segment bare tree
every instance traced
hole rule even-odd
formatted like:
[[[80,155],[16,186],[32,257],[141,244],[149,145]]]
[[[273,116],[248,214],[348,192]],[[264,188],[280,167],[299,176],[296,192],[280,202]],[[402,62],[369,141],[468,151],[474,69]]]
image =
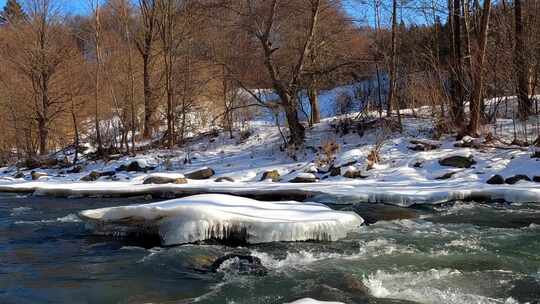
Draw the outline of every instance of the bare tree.
[[[470,104],[470,118],[467,132],[472,135],[478,135],[479,131],[481,114],[481,105],[483,97],[484,73],[484,65],[487,41],[488,37],[489,22],[491,11],[491,0],[484,0],[482,11],[480,27],[477,38],[477,49],[474,55],[474,63],[472,72],[473,88]]]
[[[523,22],[522,0],[514,0],[515,37],[514,54],[515,69],[517,81],[517,93],[519,108],[519,115],[520,119],[525,120],[527,119],[531,110],[531,102],[529,98],[529,68],[527,62],[526,54],[525,35],[526,35]]]
[[[157,0],[139,0],[140,18],[140,36],[135,41],[138,50],[143,60],[143,79],[144,101],[144,109],[143,138],[150,138],[152,135],[155,116],[155,107],[154,100],[156,99],[153,86],[151,80],[151,67],[153,59],[153,52],[155,37],[157,30]]]

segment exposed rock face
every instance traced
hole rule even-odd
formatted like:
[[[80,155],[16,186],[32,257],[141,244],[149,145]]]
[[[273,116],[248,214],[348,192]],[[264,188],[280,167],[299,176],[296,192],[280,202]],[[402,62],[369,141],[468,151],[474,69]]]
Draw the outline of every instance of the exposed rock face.
[[[526,175],[519,174],[512,177],[507,178],[505,181],[505,183],[510,184],[515,184],[520,181],[524,180],[525,181],[531,181],[531,179]]]
[[[273,182],[277,182],[282,178],[277,170],[270,170],[272,171],[268,171],[264,172],[261,178],[261,181],[267,180],[269,179],[273,181]]]
[[[503,184],[505,183],[505,179],[500,175],[499,176],[498,174],[493,176],[489,179],[488,179],[486,183],[489,184],[495,184],[500,185],[498,184]]]
[[[37,180],[42,177],[47,176],[47,174],[43,172],[39,172],[33,171],[32,170],[31,175],[32,180]]]
[[[465,156],[452,156],[439,160],[439,164],[442,166],[447,166],[459,168],[469,168],[477,162],[473,159],[472,155],[467,157]]]
[[[317,177],[313,174],[309,173],[302,173],[304,174],[300,174],[293,179],[288,182],[292,183],[313,183],[317,181]]]
[[[207,179],[215,175],[215,171],[213,169],[206,167],[184,174],[187,179],[201,180]]]
[[[231,271],[237,274],[244,275],[252,275],[263,276],[267,274],[268,272],[267,268],[262,264],[261,260],[257,257],[249,255],[229,254],[224,256],[217,259],[210,267],[210,272],[227,271]]]
[[[235,182],[235,180],[233,178],[229,177],[220,177],[216,179],[215,182]]]
[[[145,178],[143,182],[143,184],[184,184],[188,183],[187,179],[183,177],[171,178],[172,177],[158,176],[150,176],[146,178]]]
[[[148,170],[152,170],[156,168],[148,166],[145,167],[141,166],[138,161],[132,161],[130,164],[126,165],[124,164],[117,168],[116,171],[138,172],[147,172]]]
[[[534,176],[533,179],[534,182],[540,183],[540,176]]]

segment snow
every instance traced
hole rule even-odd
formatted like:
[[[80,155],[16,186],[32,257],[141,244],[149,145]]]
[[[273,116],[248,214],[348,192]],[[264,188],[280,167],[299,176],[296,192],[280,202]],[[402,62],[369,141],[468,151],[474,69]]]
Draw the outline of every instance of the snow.
[[[106,208],[82,211],[79,215],[99,234],[123,235],[158,234],[163,245],[182,244],[211,239],[220,239],[225,240],[239,237],[247,243],[259,243],[280,241],[335,240],[343,238],[350,232],[357,231],[364,221],[361,217],[352,212],[335,211],[322,204],[290,201],[268,202],[228,195],[206,194],[149,204]]]
[[[150,150],[133,157],[126,156],[110,161],[84,161],[84,171],[76,174],[64,174],[65,169],[39,169],[49,175],[35,181],[30,180],[30,170],[24,171],[26,178],[13,179],[15,167],[4,168],[0,176],[0,192],[26,192],[38,195],[51,195],[71,197],[90,196],[126,196],[149,195],[169,197],[208,193],[244,195],[272,195],[281,197],[333,197],[332,201],[381,202],[403,206],[418,204],[434,204],[455,200],[478,199],[482,200],[501,199],[511,202],[540,202],[540,183],[522,181],[513,185],[489,185],[485,182],[494,175],[500,173],[505,179],[522,173],[532,179],[540,174],[540,158],[531,158],[534,148],[525,149],[506,145],[502,148],[487,144],[481,148],[455,147],[456,141],[451,135],[433,140],[433,116],[428,106],[416,109],[403,111],[403,133],[389,132],[378,126],[367,130],[362,135],[352,132],[345,135],[338,134],[332,125],[347,116],[334,116],[332,112],[320,123],[306,130],[305,148],[295,152],[294,158],[286,151],[279,149],[282,142],[279,130],[271,122],[253,121],[249,123],[250,136],[246,139],[229,138],[228,134],[221,133],[216,137],[201,137],[187,146],[173,150],[160,149]],[[360,170],[363,179],[352,179],[320,173],[330,165],[321,165],[321,144],[333,140],[340,146],[335,158],[334,167],[341,167],[341,172]],[[213,169],[216,175],[207,180],[188,180],[187,184],[144,185],[142,181],[150,175],[161,175],[173,178],[183,177],[186,173],[206,167]],[[115,182],[104,177],[94,182],[80,182],[80,178],[94,171],[101,172],[110,171],[136,160],[140,166],[156,168],[148,172],[117,172]],[[507,119],[510,114],[501,112],[493,131],[503,141],[510,143],[513,137],[512,121]],[[477,163],[471,167],[463,169],[441,166],[439,160],[453,155],[472,156]],[[430,151],[414,151],[410,149],[412,139],[434,144],[439,147]],[[367,157],[376,145],[382,141],[379,153],[381,160],[368,171]],[[277,170],[281,176],[280,182],[260,181],[265,171]],[[296,177],[309,176],[319,179],[314,183],[288,183]],[[321,108],[331,108],[336,106],[335,97],[321,98]],[[338,96],[340,90],[353,92],[352,87],[346,86],[330,92],[321,92],[321,96]],[[215,183],[215,179],[221,177],[233,178],[233,183]],[[530,126],[527,130],[529,140],[538,131]],[[483,138],[467,139],[479,144],[484,142]],[[487,106],[492,108],[495,101],[487,100]],[[451,177],[445,180],[437,179],[451,173]],[[509,98],[508,105],[515,106],[514,100]]]

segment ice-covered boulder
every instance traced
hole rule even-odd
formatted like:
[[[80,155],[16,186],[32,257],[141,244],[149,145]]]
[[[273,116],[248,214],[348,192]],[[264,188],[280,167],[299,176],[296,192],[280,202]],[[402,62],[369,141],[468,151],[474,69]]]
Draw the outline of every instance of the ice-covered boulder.
[[[357,231],[363,222],[362,218],[353,212],[335,211],[322,204],[290,201],[268,202],[228,195],[214,194],[205,194],[156,203],[106,208],[82,211],[80,216],[95,233],[103,235],[151,237],[159,236],[162,245],[173,245],[213,239],[246,243],[259,243],[279,241],[301,241],[312,240],[331,241],[343,238],[350,232]]]

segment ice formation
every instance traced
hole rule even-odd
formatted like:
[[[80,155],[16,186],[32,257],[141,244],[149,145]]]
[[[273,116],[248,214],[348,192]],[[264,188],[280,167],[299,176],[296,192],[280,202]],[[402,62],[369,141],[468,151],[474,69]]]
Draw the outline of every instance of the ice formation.
[[[213,239],[251,243],[259,243],[279,241],[299,241],[312,240],[331,241],[343,238],[350,232],[355,231],[362,225],[364,219],[352,212],[335,211],[322,204],[290,201],[268,202],[228,195],[214,194],[205,194],[156,203],[87,210],[79,214],[96,233],[123,236],[158,235],[162,245],[173,245]]]

